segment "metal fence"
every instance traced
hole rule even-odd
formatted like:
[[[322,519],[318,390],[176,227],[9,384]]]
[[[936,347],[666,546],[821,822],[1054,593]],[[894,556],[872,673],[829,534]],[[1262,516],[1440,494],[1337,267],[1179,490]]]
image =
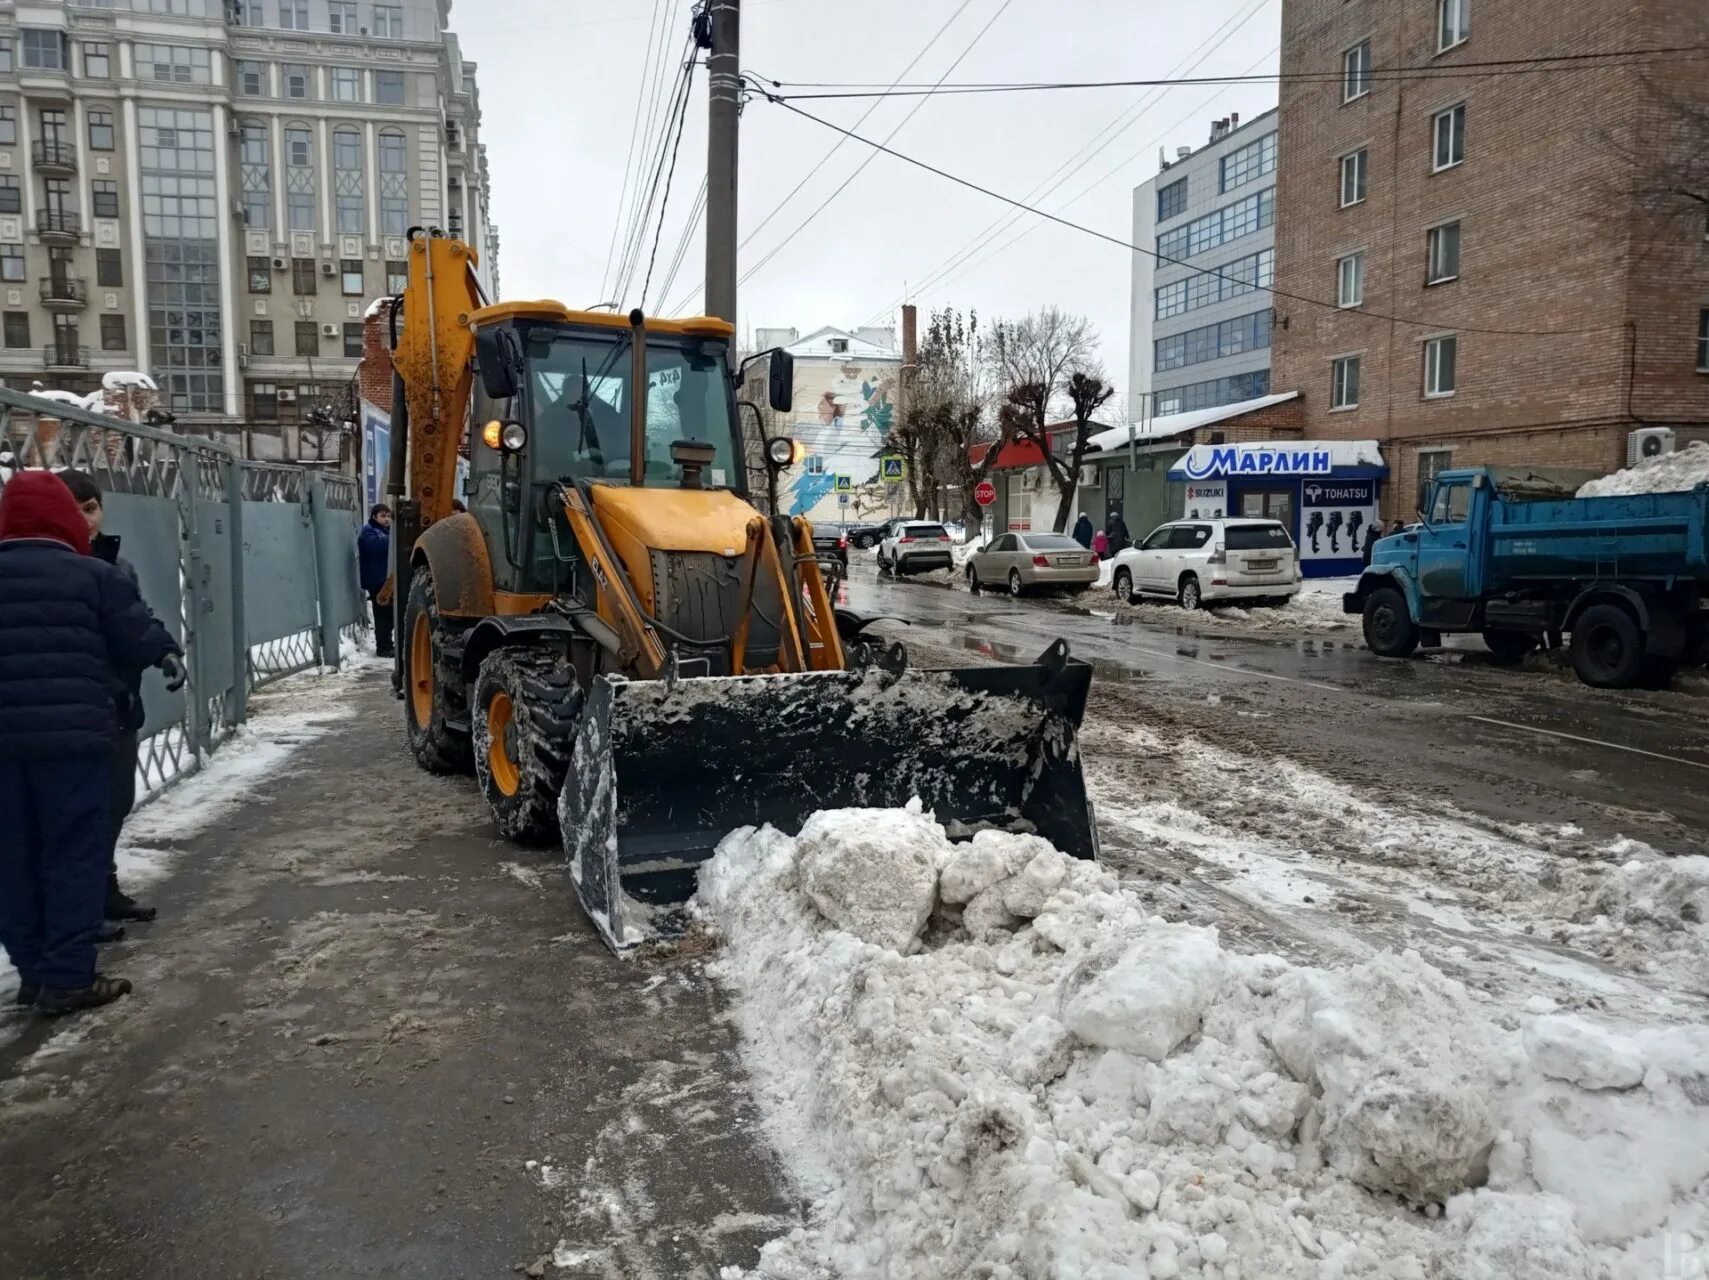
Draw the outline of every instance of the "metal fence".
[[[144,676],[145,723],[139,753],[139,791],[151,796],[193,770],[246,719],[249,692],[292,673],[316,666],[338,666],[343,646],[355,643],[367,624],[356,559],[356,538],[362,522],[360,489],[355,478],[286,466],[243,462],[227,445],[87,412],[0,387],[0,448],[13,468],[80,469],[92,475],[104,491],[105,531],[121,537],[121,554],[136,568],[144,599],[183,646],[190,678],[184,691],[170,694],[156,671]]]

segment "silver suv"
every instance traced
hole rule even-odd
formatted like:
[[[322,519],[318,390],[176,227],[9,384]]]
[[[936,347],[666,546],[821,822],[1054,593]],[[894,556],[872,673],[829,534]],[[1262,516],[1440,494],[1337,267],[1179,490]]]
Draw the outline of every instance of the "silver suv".
[[[1170,597],[1189,610],[1208,603],[1284,604],[1301,589],[1300,552],[1285,526],[1274,520],[1218,519],[1178,521],[1158,527],[1140,544],[1122,551],[1115,557],[1112,584],[1118,597],[1131,602],[1140,597]]]

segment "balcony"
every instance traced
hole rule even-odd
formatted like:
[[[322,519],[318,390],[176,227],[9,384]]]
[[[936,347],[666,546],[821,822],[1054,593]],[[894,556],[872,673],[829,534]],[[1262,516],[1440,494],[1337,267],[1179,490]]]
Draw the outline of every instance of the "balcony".
[[[45,174],[71,176],[77,173],[77,153],[74,145],[50,139],[39,139],[32,143],[32,154],[34,166]]]
[[[43,347],[44,364],[48,370],[79,370],[89,368],[89,348],[69,342],[54,342]]]
[[[48,310],[76,310],[85,307],[89,301],[86,283],[82,279],[68,276],[51,276],[39,279],[39,289],[41,302]]]
[[[36,231],[44,242],[75,243],[81,231],[80,217],[77,212],[63,209],[38,209],[36,213]]]

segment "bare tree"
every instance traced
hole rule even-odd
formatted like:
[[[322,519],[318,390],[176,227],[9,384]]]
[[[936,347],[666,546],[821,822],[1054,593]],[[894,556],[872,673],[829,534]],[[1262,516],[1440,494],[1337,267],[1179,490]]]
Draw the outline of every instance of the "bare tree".
[[[1005,435],[1032,443],[1039,451],[1060,496],[1053,529],[1062,531],[1073,503],[1079,469],[1093,425],[1092,415],[1113,394],[1096,359],[1097,335],[1088,320],[1051,306],[1015,322],[999,322],[994,329],[987,359],[1005,408],[999,417]],[[1053,405],[1074,416],[1074,437],[1065,456],[1053,450],[1049,429]]]
[[[1693,237],[1709,234],[1709,98],[1701,93],[1685,97],[1677,87],[1659,82],[1647,74],[1638,117],[1621,126],[1599,130],[1595,136],[1598,147],[1625,162],[1625,172],[1609,178],[1604,195],[1612,198],[1601,202],[1611,215],[1625,220],[1630,200],[1656,221],[1659,238],[1672,245],[1675,227]]]

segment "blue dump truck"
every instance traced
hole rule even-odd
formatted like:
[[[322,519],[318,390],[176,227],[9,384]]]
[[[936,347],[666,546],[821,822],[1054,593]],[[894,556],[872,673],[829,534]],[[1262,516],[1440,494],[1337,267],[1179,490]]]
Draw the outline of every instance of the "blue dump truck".
[[[1571,663],[1584,683],[1603,688],[1661,687],[1681,665],[1709,662],[1709,484],[1678,493],[1576,498],[1576,483],[1532,471],[1482,468],[1443,472],[1434,482],[1418,524],[1378,542],[1356,590],[1343,596],[1345,612],[1361,615],[1367,647],[1383,657],[1404,657],[1450,633],[1480,633],[1497,662],[1516,663],[1538,647],[1558,648],[1569,635]]]

